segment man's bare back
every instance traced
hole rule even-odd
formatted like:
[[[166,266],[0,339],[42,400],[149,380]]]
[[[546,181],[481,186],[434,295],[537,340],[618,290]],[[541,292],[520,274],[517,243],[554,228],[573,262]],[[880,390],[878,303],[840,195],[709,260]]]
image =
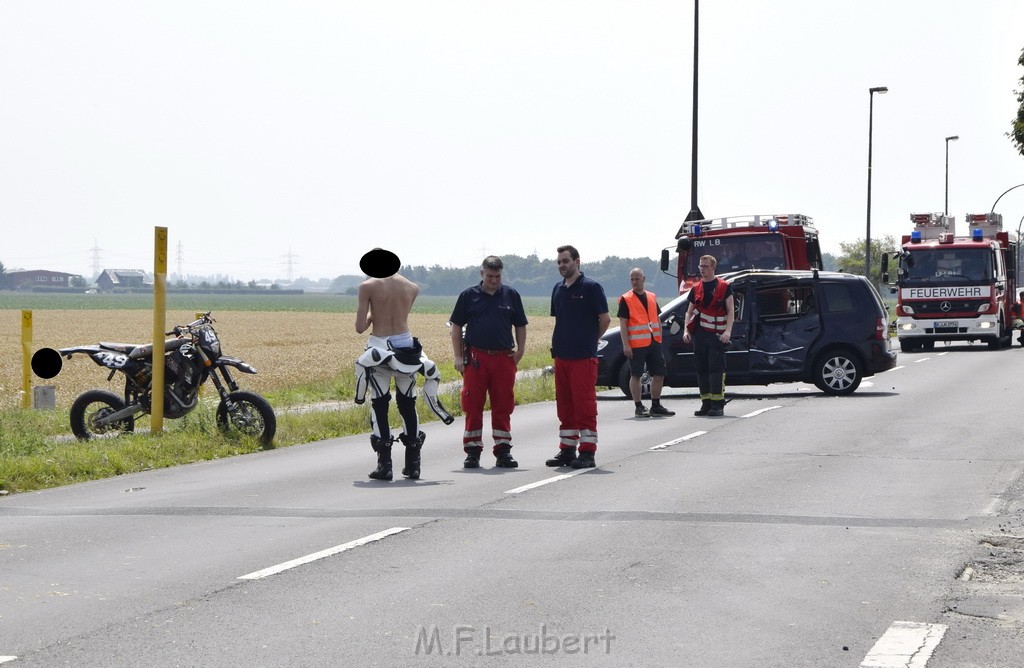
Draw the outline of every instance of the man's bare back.
[[[372,326],[371,335],[381,337],[385,337],[410,332],[408,317],[419,290],[418,285],[397,273],[385,278],[370,278],[361,283],[358,290],[358,302],[355,326],[356,332],[361,334]]]

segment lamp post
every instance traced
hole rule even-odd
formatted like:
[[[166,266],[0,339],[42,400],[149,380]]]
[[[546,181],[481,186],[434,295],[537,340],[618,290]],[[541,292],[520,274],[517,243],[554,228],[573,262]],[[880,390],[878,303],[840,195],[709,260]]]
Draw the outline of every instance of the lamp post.
[[[871,134],[874,122],[874,93],[886,93],[890,90],[884,86],[878,86],[867,89],[868,96],[867,105],[867,233],[864,237],[864,275],[869,281],[871,277]]]
[[[1013,186],[1005,191],[996,199],[991,208],[990,212],[994,213],[994,210],[996,205],[1002,197],[1011,191],[1017,188],[1024,187],[1024,183]]]
[[[699,0],[694,0],[694,27],[693,50],[693,75],[692,98],[692,143],[691,166],[691,209],[684,221],[704,220],[704,214],[700,211],[697,201],[698,140],[698,52]]]
[[[948,189],[949,158],[949,141],[956,141],[960,138],[957,136],[950,136],[945,138],[945,198],[944,215],[948,215]]]

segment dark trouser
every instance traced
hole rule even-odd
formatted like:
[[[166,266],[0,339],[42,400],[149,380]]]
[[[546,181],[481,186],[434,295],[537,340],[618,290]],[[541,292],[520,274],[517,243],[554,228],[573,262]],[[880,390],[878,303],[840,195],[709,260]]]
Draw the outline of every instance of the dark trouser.
[[[707,330],[699,328],[692,335],[695,358],[695,364],[701,401],[724,401],[725,360],[726,352],[726,346],[718,339],[718,335]]]

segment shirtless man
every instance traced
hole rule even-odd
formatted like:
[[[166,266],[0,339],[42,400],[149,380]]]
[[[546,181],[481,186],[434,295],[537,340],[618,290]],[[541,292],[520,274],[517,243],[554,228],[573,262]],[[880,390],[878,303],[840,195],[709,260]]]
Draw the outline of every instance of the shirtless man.
[[[388,422],[391,379],[395,380],[396,402],[403,424],[403,432],[397,437],[405,446],[405,466],[401,474],[412,479],[418,479],[420,474],[420,452],[426,435],[419,430],[416,409],[416,373],[422,373],[426,378],[424,390],[431,408],[448,425],[455,419],[442,407],[436,396],[440,375],[433,363],[423,355],[419,341],[413,337],[409,328],[408,317],[419,290],[418,286],[399,274],[400,260],[393,252],[378,248],[366,253],[360,261],[360,268],[370,277],[359,285],[355,330],[361,334],[372,327],[365,351],[356,362],[356,403],[363,403],[368,388],[371,395],[371,445],[378,456],[377,468],[368,474],[371,479],[393,480],[391,453],[393,440]]]

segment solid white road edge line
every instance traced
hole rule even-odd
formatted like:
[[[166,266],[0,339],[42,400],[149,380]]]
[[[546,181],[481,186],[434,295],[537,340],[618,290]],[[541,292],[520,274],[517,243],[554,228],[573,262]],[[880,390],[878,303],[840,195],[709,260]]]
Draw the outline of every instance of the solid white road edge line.
[[[740,418],[750,418],[769,411],[781,408],[780,404],[775,406],[772,406],[755,411],[745,415],[740,416]]]
[[[238,579],[257,580],[308,563],[357,547],[382,539],[388,536],[409,530],[409,527],[395,527],[353,541],[267,568],[236,578]]]
[[[504,491],[505,494],[517,494],[554,482],[570,478],[574,476],[596,470],[593,468],[587,468],[572,473],[564,474],[542,480],[509,490]]]
[[[705,434],[709,432],[706,431],[698,431],[662,444],[651,447],[650,450],[659,450],[679,443],[684,442]]]
[[[895,621],[871,649],[861,664],[861,668],[924,668],[947,629],[947,625],[921,623],[902,621]]]

